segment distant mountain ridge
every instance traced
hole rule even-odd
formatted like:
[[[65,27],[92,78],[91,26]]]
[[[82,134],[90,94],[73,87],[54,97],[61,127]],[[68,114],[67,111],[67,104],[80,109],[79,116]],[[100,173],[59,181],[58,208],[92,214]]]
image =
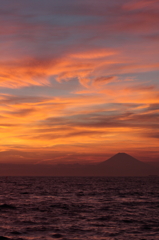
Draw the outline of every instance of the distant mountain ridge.
[[[134,163],[138,163],[142,161],[140,161],[128,154],[124,153],[118,153],[116,154],[107,160],[104,160],[106,161],[99,163],[102,164],[109,163],[118,164],[120,163],[125,164],[130,163],[128,164],[132,163],[130,164]]]
[[[139,161],[139,160],[125,153],[118,153],[107,160],[98,164],[98,168],[97,170],[100,175],[117,176],[140,176],[155,175],[159,173],[159,170],[152,166],[147,163]]]
[[[0,176],[100,176],[148,176],[159,175],[159,167],[151,165],[147,163],[141,161],[125,153],[118,153],[113,156],[107,160],[99,163],[93,164],[87,164],[83,165],[79,163],[67,164],[48,165],[40,164],[32,165],[34,164],[0,164]]]

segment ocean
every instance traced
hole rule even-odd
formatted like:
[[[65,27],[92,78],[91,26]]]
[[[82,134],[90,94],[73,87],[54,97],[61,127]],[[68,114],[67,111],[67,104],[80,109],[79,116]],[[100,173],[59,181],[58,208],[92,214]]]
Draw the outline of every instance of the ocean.
[[[0,177],[0,240],[6,239],[27,240],[49,240],[53,239],[72,240],[83,240],[87,239],[92,240],[159,240],[159,177],[148,176],[150,177]]]

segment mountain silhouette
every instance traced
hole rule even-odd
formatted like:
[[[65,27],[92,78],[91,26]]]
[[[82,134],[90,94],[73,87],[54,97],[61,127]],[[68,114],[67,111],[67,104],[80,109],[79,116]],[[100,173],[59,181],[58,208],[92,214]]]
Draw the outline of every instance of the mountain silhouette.
[[[100,163],[96,167],[97,174],[104,176],[141,176],[154,175],[158,174],[158,170],[154,167],[152,166],[147,163],[140,161],[133,157],[125,153],[119,153],[117,154],[105,161]]]
[[[124,164],[128,165],[129,164],[134,164],[143,163],[130,155],[125,153],[117,153],[117,154],[113,156],[107,160],[99,164],[103,164]]]
[[[140,176],[159,175],[159,168],[150,164],[140,161],[133,157],[125,153],[118,153],[107,160],[99,163],[89,164],[83,164],[77,163],[67,164],[69,163],[52,165],[46,164],[14,164],[0,164],[0,176]]]

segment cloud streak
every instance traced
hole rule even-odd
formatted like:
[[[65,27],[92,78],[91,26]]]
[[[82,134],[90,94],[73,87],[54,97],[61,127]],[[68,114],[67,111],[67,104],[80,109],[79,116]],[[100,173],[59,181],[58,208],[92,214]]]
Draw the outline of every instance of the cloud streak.
[[[6,152],[2,158],[7,159],[7,153],[14,152],[18,161],[38,161],[38,151],[44,159],[50,159],[50,153],[57,159],[68,159],[65,155],[78,158],[80,153],[88,159],[93,159],[91,154],[103,154],[110,155],[119,151],[137,152],[140,157],[144,148],[157,157],[158,136],[159,92],[158,74],[159,68],[159,44],[158,39],[159,33],[158,29],[159,23],[159,0],[136,1],[116,0],[110,1],[84,0],[77,2],[70,0],[48,0],[44,2],[40,0],[31,1],[17,0],[13,3],[9,0],[1,1],[0,17],[0,133],[1,151]],[[27,150],[31,155],[24,156]],[[30,156],[36,155],[35,159]],[[53,154],[54,150],[58,154]],[[59,155],[62,150],[63,154]]]

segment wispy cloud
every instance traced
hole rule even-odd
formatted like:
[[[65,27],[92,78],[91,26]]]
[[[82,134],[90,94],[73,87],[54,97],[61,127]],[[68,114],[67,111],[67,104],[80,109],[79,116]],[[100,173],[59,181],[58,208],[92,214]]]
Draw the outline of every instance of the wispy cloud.
[[[159,23],[159,0],[136,1],[116,0],[111,1],[85,0],[78,1],[66,0],[48,0],[44,2],[40,0],[29,1],[21,0],[12,1],[8,0],[0,1],[1,5],[0,17],[0,133],[1,151],[5,152],[2,158],[7,159],[7,155],[24,162],[31,161],[36,162],[39,156],[38,151],[41,156],[39,160],[51,159],[51,155],[55,151],[54,158],[59,159],[69,159],[66,157],[78,158],[80,153],[88,159],[98,159],[91,157],[101,154],[109,155],[121,149],[129,152],[134,151],[143,154],[143,148],[157,156],[158,137],[159,91],[158,77],[159,65],[159,44],[158,39],[159,33],[158,29]]]

